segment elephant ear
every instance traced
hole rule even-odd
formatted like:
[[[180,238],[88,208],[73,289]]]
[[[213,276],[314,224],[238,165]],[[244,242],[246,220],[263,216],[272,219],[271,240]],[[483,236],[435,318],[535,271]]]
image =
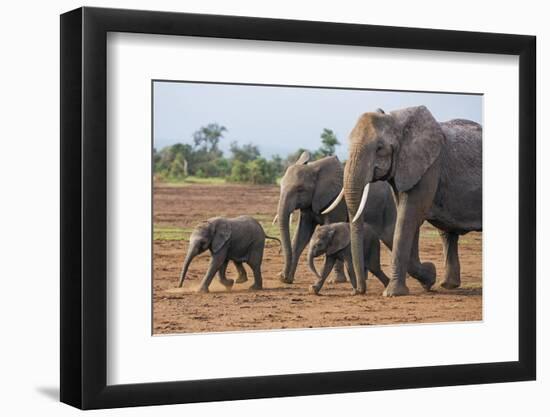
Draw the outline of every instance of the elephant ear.
[[[443,133],[439,124],[425,106],[421,106],[411,110],[404,122],[402,134],[400,142],[399,153],[396,162],[396,168],[394,179],[397,190],[402,192],[409,190],[417,184],[428,169],[436,160],[439,156],[444,139]]]
[[[224,245],[228,241],[231,236],[231,227],[229,223],[225,220],[219,220],[215,222],[214,232],[214,236],[212,242],[212,252],[217,253]]]
[[[348,233],[345,233],[345,230],[338,229],[334,229],[330,232],[332,232],[332,236],[331,241],[327,248],[327,255],[333,255],[342,250],[350,244],[350,234],[348,228]]]
[[[317,177],[312,202],[312,208],[313,212],[318,214],[331,204],[341,191],[343,186],[343,170],[342,165],[336,156],[330,156],[314,162],[317,173]]]
[[[295,163],[295,165],[304,165],[308,163],[310,161],[311,157],[310,153],[308,151],[304,151]]]

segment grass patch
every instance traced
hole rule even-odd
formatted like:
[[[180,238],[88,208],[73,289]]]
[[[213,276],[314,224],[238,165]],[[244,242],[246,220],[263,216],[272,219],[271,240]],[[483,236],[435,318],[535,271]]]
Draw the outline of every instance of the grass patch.
[[[227,181],[225,177],[201,177],[189,176],[182,179],[173,178],[159,179],[157,183],[160,185],[172,187],[183,187],[191,185],[219,185],[230,184],[253,185],[246,182],[237,182]],[[275,185],[279,186],[281,181],[282,177],[278,177],[275,184],[264,184],[267,185]]]
[[[190,176],[180,180],[176,179],[168,179],[165,181],[160,181],[160,184],[167,186],[177,187],[181,187],[195,184],[206,185],[221,185],[226,183],[225,178],[219,177],[210,177],[206,178]]]
[[[175,241],[188,240],[190,235],[194,229],[190,228],[182,228],[170,226],[164,226],[154,225],[153,230],[153,240],[171,241]]]
[[[430,229],[426,230],[427,229],[421,229],[420,236],[421,238],[434,239],[441,239],[440,236],[439,231]],[[474,240],[464,236],[461,236],[459,240],[459,245],[461,245],[466,244],[466,245],[474,243]]]
[[[273,217],[266,215],[255,215],[256,220],[260,223],[266,234],[273,237],[281,238],[279,230],[279,226],[278,223],[272,224]],[[297,227],[297,215],[295,215],[293,221],[290,225],[290,232],[291,240],[294,235],[295,231]]]
[[[473,283],[460,284],[462,285],[458,288],[465,290],[481,290],[482,288],[483,287],[481,282],[475,282]]]
[[[421,228],[420,235],[422,237],[432,239],[439,239],[439,232],[435,230],[422,230]]]
[[[156,223],[153,227],[153,239],[161,241],[175,241],[188,240],[194,228],[182,228],[173,226],[157,225]],[[265,233],[270,236],[280,238],[279,227],[277,223],[272,224],[273,217],[271,215],[263,214],[255,214],[257,215],[252,215],[261,225]],[[295,214],[294,221],[290,227],[291,239],[297,227],[297,217]]]

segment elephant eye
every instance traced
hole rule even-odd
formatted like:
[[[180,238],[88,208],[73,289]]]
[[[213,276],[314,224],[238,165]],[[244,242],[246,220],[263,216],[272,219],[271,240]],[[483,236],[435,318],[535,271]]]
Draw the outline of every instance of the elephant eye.
[[[390,154],[390,151],[381,143],[380,142],[377,146],[376,151],[377,155],[382,156],[386,156]]]

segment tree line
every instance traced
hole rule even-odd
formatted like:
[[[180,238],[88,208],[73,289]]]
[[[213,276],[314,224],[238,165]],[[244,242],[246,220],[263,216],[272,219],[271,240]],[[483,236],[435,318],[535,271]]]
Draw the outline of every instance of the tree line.
[[[230,145],[230,156],[226,158],[219,148],[219,143],[227,132],[227,128],[216,123],[212,123],[202,127],[193,134],[192,144],[180,143],[165,147],[159,151],[153,149],[154,165],[154,174],[157,179],[163,181],[181,181],[190,176],[205,178],[224,178],[229,181],[257,184],[274,184],[277,178],[281,177],[289,165],[295,162],[302,153],[308,149],[300,148],[283,158],[279,155],[274,155],[269,159],[262,157],[258,146],[251,143],[240,145],[234,140]],[[315,151],[308,150],[314,159],[332,155],[340,143],[332,130],[325,128],[320,135],[321,146]]]

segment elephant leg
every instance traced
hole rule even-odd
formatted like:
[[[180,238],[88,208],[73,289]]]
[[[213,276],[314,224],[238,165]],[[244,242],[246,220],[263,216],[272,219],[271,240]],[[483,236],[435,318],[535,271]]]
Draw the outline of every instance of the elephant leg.
[[[436,280],[436,268],[434,264],[430,262],[421,263],[419,256],[419,241],[420,229],[418,229],[413,242],[413,246],[411,250],[411,255],[409,263],[408,272],[412,277],[418,280],[426,291],[430,290]]]
[[[254,280],[254,284],[249,288],[252,290],[261,290],[263,287],[263,281],[261,271],[261,265],[263,257],[264,246],[263,244],[258,247],[250,253],[249,259],[247,263],[251,268],[253,272]]]
[[[443,244],[443,249],[445,261],[445,275],[441,286],[447,289],[454,289],[459,287],[461,283],[460,274],[460,264],[458,254],[458,246],[459,234],[451,233],[441,231],[440,234]]]
[[[300,221],[292,242],[292,262],[289,277],[283,282],[289,283],[293,282],[299,259],[302,253],[312,236],[316,225],[311,214],[303,211],[300,215]]]
[[[413,247],[419,232],[419,229],[432,205],[438,184],[440,164],[435,162],[426,172],[419,182],[409,191],[401,192],[396,195],[397,207],[397,213],[391,262],[392,266],[392,275],[390,281],[383,294],[385,296],[394,296],[407,295],[409,292],[405,281]]]
[[[234,280],[226,278],[226,271],[228,263],[228,260],[225,260],[218,272],[218,274],[221,284],[227,289],[231,289],[234,283]]]
[[[254,284],[249,288],[252,290],[261,290],[263,287],[263,281],[261,271],[261,267],[259,264],[254,266],[251,265],[254,277]]]
[[[225,261],[227,250],[221,250],[221,251],[213,255],[211,260],[207,271],[199,287],[198,292],[202,292],[207,293],[210,284],[215,275],[222,266]]]
[[[310,286],[309,291],[311,293],[317,295],[321,289],[326,279],[332,270],[335,264],[336,259],[332,256],[326,256],[324,266],[321,275],[320,279],[318,279],[316,283]]]
[[[408,273],[420,282],[424,289],[428,290],[432,287],[436,280],[436,268],[434,264],[430,262],[421,263],[419,256],[419,236],[420,230],[419,228],[414,239],[408,268]],[[381,240],[390,251],[393,251],[393,246],[394,226],[389,226],[384,229]]]
[[[238,262],[235,262],[235,265],[238,272],[238,277],[236,281],[238,283],[243,283],[247,281],[248,279],[246,271],[243,266],[242,263]]]
[[[398,209],[393,245],[392,258],[391,262],[392,266],[392,276],[388,285],[384,291],[383,296],[396,296],[407,295],[409,291],[405,281],[411,253],[418,230],[422,221],[422,213],[420,213],[419,205],[415,200],[419,199],[418,195],[405,194],[401,199]]]
[[[333,284],[334,283],[344,283],[348,281],[344,272],[344,265],[342,261],[338,260],[336,260],[334,267],[334,271],[332,279]]]
[[[386,288],[389,283],[389,279],[386,275],[381,268],[380,261],[380,244],[377,239],[370,247],[368,252],[368,256],[366,264],[366,269],[370,270],[379,280]]]

